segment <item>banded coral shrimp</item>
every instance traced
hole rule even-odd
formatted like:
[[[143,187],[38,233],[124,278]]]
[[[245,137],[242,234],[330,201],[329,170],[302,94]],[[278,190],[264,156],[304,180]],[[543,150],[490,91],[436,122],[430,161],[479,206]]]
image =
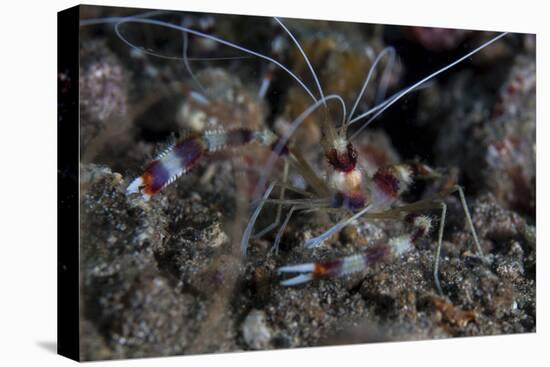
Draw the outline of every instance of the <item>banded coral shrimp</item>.
[[[412,172],[428,178],[440,178],[438,172],[417,161],[391,165],[373,173],[366,183],[367,178],[358,168],[353,146],[348,148],[347,128],[349,123],[366,127],[368,123],[340,110],[357,110],[338,95],[323,92],[319,81],[313,81],[314,88],[303,82],[301,86],[311,99],[312,103],[289,123],[290,129],[275,133],[262,126],[260,130],[224,126],[190,135],[179,140],[173,148],[152,163],[138,180],[128,184],[129,199],[139,199],[141,195],[131,195],[139,192],[147,199],[161,191],[176,176],[192,166],[199,158],[225,146],[239,146],[255,141],[268,146],[267,151],[274,151],[259,178],[253,197],[255,206],[241,242],[241,252],[252,251],[248,245],[253,235],[255,220],[261,216],[267,205],[285,209],[284,215],[279,218],[279,228],[271,227],[275,246],[284,239],[284,227],[292,223],[294,214],[300,210],[327,213],[338,210],[348,214],[342,220],[315,237],[306,238],[306,244],[319,245],[359,216],[363,216],[363,220],[384,219],[401,222],[406,212],[414,210],[428,210],[434,207],[443,208],[439,201],[457,186],[450,185],[448,190],[423,201],[402,205],[396,201],[409,183]],[[295,263],[297,254],[307,261],[307,253],[292,253],[285,244],[276,265],[281,273],[294,272],[303,273],[295,278],[283,281],[285,285],[294,285],[322,276],[337,276],[352,270],[364,270],[364,259],[376,263],[412,249],[413,243],[426,236],[431,226],[431,218],[424,216],[409,216],[411,230],[409,235],[391,237],[386,243],[368,247],[364,254],[342,261],[311,263],[299,265],[284,265],[291,262],[282,259],[290,255]],[[317,154],[330,162],[326,181],[318,173],[323,169],[318,166],[312,166],[300,157],[300,143],[293,140],[293,133],[315,109],[323,111],[325,104],[332,108],[333,102],[339,115],[339,125],[334,127],[330,119],[320,119],[324,140],[323,145],[317,145]],[[162,28],[170,28],[179,33],[186,32],[218,42],[219,38],[195,29],[184,27],[178,22],[171,23],[154,19],[138,18],[120,18],[114,21],[122,35],[127,27],[149,25]],[[375,118],[423,83],[404,88],[365,112],[363,117]],[[286,154],[291,169],[305,179],[308,185],[298,188],[285,181],[285,168],[280,171],[271,168],[280,160],[274,157]],[[287,195],[270,199],[275,187],[284,187]],[[204,102],[198,88],[189,100],[198,104]],[[372,58],[384,61],[393,54],[389,49]],[[178,151],[186,152],[184,165],[171,163],[182,160],[174,155]],[[156,171],[157,166],[166,163],[167,174],[161,174]],[[272,57],[260,53],[251,55],[270,62]],[[289,34],[283,31],[291,48],[296,46]],[[438,230],[438,248],[441,247],[442,230]],[[291,80],[301,79],[292,71]],[[322,282],[312,284],[311,287],[324,286]],[[367,86],[362,75],[360,84]],[[459,190],[459,196],[464,204],[464,198]],[[291,288],[281,288],[292,294]],[[326,251],[322,257],[331,258]],[[155,198],[147,205],[155,205]],[[467,226],[471,228],[471,221],[467,220]],[[368,207],[367,200],[375,205]],[[371,68],[372,73],[376,72],[378,68]],[[359,127],[353,134],[359,135]],[[278,256],[270,256],[272,262]],[[386,186],[385,182],[396,183]],[[286,20],[281,20],[283,25],[287,24]],[[437,275],[437,268],[432,272]],[[398,205],[390,208],[390,204]]]

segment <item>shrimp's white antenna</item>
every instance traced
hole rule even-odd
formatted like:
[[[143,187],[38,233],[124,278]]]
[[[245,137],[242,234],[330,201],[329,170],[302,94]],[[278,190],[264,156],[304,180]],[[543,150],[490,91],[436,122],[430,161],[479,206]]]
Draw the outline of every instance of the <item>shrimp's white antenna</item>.
[[[138,18],[144,18],[162,15],[169,12],[162,10],[155,10],[131,16],[125,17],[115,17],[117,16],[112,17],[94,18],[81,20],[79,23],[80,26],[85,26],[102,24],[111,23],[117,23],[124,19],[133,17]]]
[[[289,74],[292,78],[296,80],[299,84],[316,103],[318,100],[308,87],[291,71],[285,66],[276,60],[272,58],[257,52],[220,38],[195,30],[182,26],[159,20],[134,17],[125,17],[115,24],[115,32],[120,39],[131,48],[143,51],[142,49],[131,42],[122,35],[119,29],[121,25],[128,23],[138,23],[161,26],[160,27],[177,30],[205,38],[224,45],[252,55],[268,61],[279,67]]]
[[[350,140],[357,136],[357,135],[375,119],[392,105],[407,94],[433,78],[475,54],[508,34],[508,32],[503,32],[460,58],[415,83],[398,94],[398,95],[390,97],[387,103],[383,102],[383,107],[376,112],[367,122],[350,137]],[[348,123],[349,125],[365,117],[370,111],[367,112],[355,118]]]
[[[349,125],[355,111],[363,95],[364,94],[372,76],[378,64],[385,55],[389,54],[392,59],[395,55],[395,49],[392,47],[386,47],[378,54],[370,68],[367,76],[360,92],[357,97],[355,102],[350,112],[349,116],[347,120],[347,124]]]
[[[93,18],[81,20],[79,24],[81,27],[94,25],[114,23],[115,24],[125,19],[134,17],[137,18],[144,18],[162,15],[169,12],[167,11],[151,11],[133,16],[121,17],[111,17]],[[213,61],[236,60],[252,58],[252,56],[230,56],[222,57],[224,56],[212,57],[187,57],[185,58],[189,61]],[[170,60],[183,61],[184,57],[174,56],[169,56],[143,49],[138,47],[133,48],[143,53],[152,56],[163,59]]]
[[[308,67],[311,72],[316,84],[320,94],[321,100],[325,101],[324,100],[324,94],[318,78],[317,75],[306,54],[300,45],[298,41],[286,26],[277,17],[273,17],[278,23],[285,31],[290,37],[302,55]],[[326,103],[324,103],[324,104],[326,108]]]
[[[375,96],[375,105],[380,103],[384,99],[390,80],[392,70],[396,62],[396,55],[395,50],[390,54],[387,64],[384,67],[377,92]]]
[[[190,65],[188,57],[188,45],[189,41],[187,32],[182,32],[182,56],[185,69],[199,88],[204,96],[206,96],[206,91],[202,84],[193,72]],[[182,18],[182,23],[180,24],[184,25],[184,21]]]

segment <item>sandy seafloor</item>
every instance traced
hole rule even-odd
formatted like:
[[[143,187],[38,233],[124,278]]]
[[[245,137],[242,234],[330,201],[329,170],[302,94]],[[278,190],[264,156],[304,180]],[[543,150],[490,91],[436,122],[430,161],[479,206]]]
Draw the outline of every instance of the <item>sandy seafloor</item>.
[[[457,197],[449,197],[440,273],[444,297],[437,294],[432,275],[436,230],[404,257],[348,277],[317,281],[297,287],[281,287],[275,270],[279,266],[347,255],[404,233],[408,228],[400,221],[358,221],[332,237],[318,250],[305,249],[304,241],[323,232],[343,216],[328,214],[298,214],[290,221],[278,253],[270,251],[276,231],[250,241],[248,255],[242,258],[237,248],[250,212],[250,197],[267,153],[259,146],[221,153],[202,161],[194,169],[146,203],[138,195],[126,196],[126,186],[160,150],[190,131],[244,126],[253,129],[269,127],[280,133],[310,102],[293,80],[279,70],[264,101],[256,97],[267,63],[256,58],[197,61],[192,58],[243,56],[238,52],[190,37],[188,41],[190,64],[199,82],[190,78],[182,61],[156,57],[133,50],[116,37],[112,24],[81,26],[80,94],[81,98],[81,358],[88,360],[203,353],[534,332],[536,328],[535,167],[535,44],[533,35],[511,34],[392,106],[355,140],[365,172],[399,160],[418,159],[455,178],[464,188],[486,261],[477,256]],[[326,93],[339,93],[350,107],[369,68],[369,56],[392,44],[397,56],[391,77],[385,80],[390,95],[483,43],[495,33],[454,31],[285,20],[312,60]],[[268,18],[217,17],[211,33],[269,55],[271,40],[282,33]],[[146,50],[172,58],[182,55],[182,33],[134,24],[121,27],[123,35]],[[320,126],[313,117],[296,135],[293,144],[299,146],[321,177],[328,169],[319,142]],[[278,55],[315,93],[316,89],[300,57],[287,38],[287,47]],[[413,202],[436,192],[444,183],[423,182],[413,186],[402,202]],[[84,8],[82,19],[138,13],[133,10]],[[217,106],[204,111],[188,97],[188,88],[201,89]],[[358,110],[363,111],[376,100],[383,78],[379,74]],[[198,15],[167,14],[155,17],[179,24],[182,20],[197,25]],[[275,216],[276,206],[268,206],[260,217],[257,228],[270,224]],[[288,182],[297,186],[304,185],[299,173],[291,169]],[[278,164],[271,177],[281,179],[281,168]],[[438,211],[428,212],[437,226]]]

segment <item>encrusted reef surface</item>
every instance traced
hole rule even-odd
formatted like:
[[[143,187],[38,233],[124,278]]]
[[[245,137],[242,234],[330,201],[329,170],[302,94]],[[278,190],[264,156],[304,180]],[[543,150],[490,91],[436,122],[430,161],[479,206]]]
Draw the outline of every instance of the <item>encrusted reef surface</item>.
[[[387,111],[355,141],[363,169],[371,174],[379,165],[416,158],[457,179],[463,185],[485,258],[477,257],[458,197],[447,197],[448,210],[441,258],[440,277],[444,295],[437,294],[432,275],[439,211],[428,212],[436,229],[404,257],[343,278],[317,281],[294,287],[282,287],[276,269],[280,266],[348,255],[406,232],[406,226],[399,220],[357,220],[313,251],[302,246],[307,239],[318,235],[342,218],[327,212],[293,215],[277,252],[271,249],[277,230],[250,241],[246,258],[239,252],[240,240],[250,214],[250,200],[267,152],[257,147],[218,154],[200,162],[196,168],[147,202],[138,195],[126,195],[126,188],[154,155],[186,131],[238,127],[240,121],[223,121],[238,116],[242,124],[255,130],[267,126],[279,132],[305,107],[293,80],[279,70],[274,73],[272,88],[264,100],[256,97],[265,65],[255,59],[191,62],[195,76],[213,102],[206,110],[189,97],[187,86],[196,86],[181,62],[159,58],[132,50],[115,36],[112,27],[82,26],[81,67],[82,128],[81,193],[81,358],[88,360],[299,347],[370,342],[410,340],[536,332],[535,62],[534,36],[513,34],[401,101]],[[359,56],[379,52],[385,45],[394,44],[399,60],[392,78],[386,80],[388,93],[395,92],[480,44],[491,34],[471,32],[443,32],[395,27],[342,25],[288,20],[288,24],[302,42],[323,82],[331,86],[351,104],[356,84],[347,72],[361,73],[355,77],[363,81],[369,66],[357,62]],[[266,19],[215,16],[215,33],[268,54],[273,33],[257,25],[270,24]],[[122,30],[135,43],[159,53],[181,55],[181,33],[157,30],[152,42],[146,35],[152,28],[134,26]],[[295,137],[308,160],[322,176],[327,168],[319,140],[321,127],[312,118]],[[189,37],[190,56],[236,56],[230,49],[217,47]],[[308,82],[307,71],[290,43],[279,56]],[[402,200],[411,202],[430,195],[441,186],[428,182],[415,185]],[[136,14],[119,10],[83,8],[83,17]],[[255,230],[272,223],[277,208],[271,204],[262,212]],[[304,180],[291,169],[288,182],[304,189]],[[335,74],[341,70],[346,83],[338,84]],[[282,166],[274,167],[273,177],[281,178]],[[181,15],[162,17],[180,24]],[[376,93],[369,91],[365,101],[376,100]]]

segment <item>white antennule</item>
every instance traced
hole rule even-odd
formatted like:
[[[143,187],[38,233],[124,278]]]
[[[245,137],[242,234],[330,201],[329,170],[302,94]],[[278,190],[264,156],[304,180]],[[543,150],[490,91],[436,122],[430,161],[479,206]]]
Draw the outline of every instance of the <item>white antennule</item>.
[[[355,111],[362,97],[365,92],[367,87],[378,64],[384,56],[388,54],[391,58],[395,57],[395,49],[392,47],[387,47],[381,51],[377,56],[371,66],[361,90],[357,97],[355,102],[351,110],[347,119],[347,124],[349,125]]]
[[[220,38],[195,30],[182,26],[159,20],[135,17],[125,17],[115,24],[115,32],[120,39],[131,48],[143,51],[143,49],[137,46],[124,37],[120,31],[120,26],[124,24],[139,23],[159,26],[165,28],[172,29],[208,39],[221,44],[238,50],[268,61],[274,64],[282,69],[295,80],[299,83],[299,84],[315,102],[318,100],[308,87],[304,84],[300,78],[285,66],[276,60],[260,53],[238,45]],[[178,57],[179,61],[182,58]]]
[[[508,34],[508,32],[503,32],[460,58],[436,71],[405,89],[395,96],[390,97],[387,101],[381,103],[382,107],[359,129],[350,137],[350,141],[355,137],[375,119],[392,105],[406,95],[423,84],[470,57]],[[355,118],[347,124],[350,125],[364,118],[370,111],[366,111],[368,112]]]
[[[297,47],[302,55],[308,67],[311,72],[316,84],[320,94],[321,100],[325,101],[324,98],[324,94],[318,78],[317,75],[306,54],[302,48],[297,40],[287,27],[276,17],[274,17],[274,18],[290,37]],[[326,101],[324,104],[326,108]]]
[[[193,80],[196,85],[198,86],[202,93],[203,103],[206,104],[208,103],[208,99],[205,97],[207,93],[204,87],[200,81],[197,77],[193,72],[190,65],[188,57],[188,50],[189,38],[187,32],[182,32],[182,53],[183,63],[186,70]],[[184,25],[184,21],[182,16],[181,24]],[[196,93],[195,91],[191,93]]]

